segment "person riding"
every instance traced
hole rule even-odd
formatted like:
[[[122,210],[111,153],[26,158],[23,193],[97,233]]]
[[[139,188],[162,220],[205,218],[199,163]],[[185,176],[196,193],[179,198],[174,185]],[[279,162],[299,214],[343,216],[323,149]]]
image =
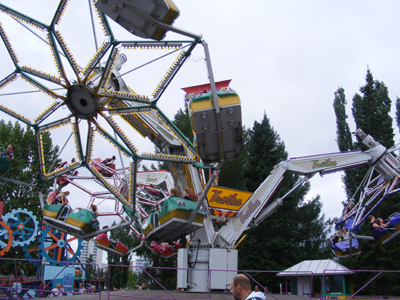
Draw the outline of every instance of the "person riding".
[[[342,227],[342,232],[343,238],[344,240],[348,240],[349,238],[349,232],[345,226]]]
[[[102,164],[106,166],[109,166],[113,165],[116,159],[116,157],[114,156],[110,157],[112,158],[107,158],[102,161]]]
[[[68,174],[72,176],[76,176],[78,173],[78,171],[76,170],[70,170],[69,169]],[[74,159],[76,158],[72,158],[71,161],[71,165],[75,163],[76,160]]]
[[[14,149],[15,151],[15,145],[13,144],[11,144],[7,147],[6,151],[0,153],[0,156],[4,156],[5,157],[10,161],[12,160],[14,156],[13,155]]]
[[[344,240],[343,237],[343,233],[340,229],[337,233],[337,234],[334,238],[330,239],[333,240],[333,244],[335,244]]]
[[[92,212],[94,217],[97,218],[99,215],[99,213],[96,205],[95,204],[91,204],[90,209],[89,207],[88,211]]]
[[[63,191],[65,192],[60,192],[56,197],[55,195],[54,202],[51,204],[59,204],[68,205],[68,199],[66,197],[70,195],[70,192],[68,191]]]
[[[386,229],[391,230],[395,230],[395,229],[391,222],[386,220],[385,222],[382,218],[377,218],[376,221],[380,226],[385,228]]]
[[[180,191],[176,188],[172,188],[170,191],[170,197],[175,197],[182,198]]]
[[[386,229],[391,230],[395,230],[390,222],[388,222],[384,223],[382,219],[378,218],[378,219],[374,219],[376,218],[372,215],[369,215],[367,219],[368,219],[370,223],[369,224],[370,230],[373,231],[374,229],[378,229],[382,230]],[[377,220],[381,219],[379,220],[382,220],[382,223],[379,223]]]
[[[184,199],[190,200],[196,202],[198,201],[198,197],[195,193],[191,188],[185,188],[184,191]]]
[[[351,201],[345,209],[343,215],[343,217],[345,217],[350,213],[354,206],[355,205],[353,201]]]

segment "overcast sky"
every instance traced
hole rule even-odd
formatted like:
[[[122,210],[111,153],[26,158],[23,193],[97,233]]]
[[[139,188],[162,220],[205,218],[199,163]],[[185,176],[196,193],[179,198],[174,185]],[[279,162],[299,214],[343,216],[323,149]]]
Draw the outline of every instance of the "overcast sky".
[[[215,80],[232,79],[230,87],[237,91],[241,99],[243,124],[249,129],[267,113],[272,125],[284,142],[290,157],[337,152],[335,116],[332,105],[335,92],[339,86],[344,88],[348,104],[349,125],[354,132],[355,128],[351,114],[351,99],[364,83],[368,66],[375,79],[382,81],[387,85],[393,104],[399,94],[400,70],[398,13],[400,9],[400,1],[323,1],[319,0],[301,1],[279,1],[259,0],[249,1],[227,0],[174,0],[180,11],[180,17],[175,21],[175,26],[194,33],[201,34],[209,44]],[[207,83],[207,76],[203,56],[201,45],[177,75],[158,105],[172,119],[177,110],[183,107],[183,87]],[[69,41],[75,57],[82,57],[84,66],[95,50],[83,35],[83,27],[88,25],[90,21],[86,2],[81,0],[71,0],[60,30]],[[317,174],[311,181],[311,190],[308,199],[319,194],[323,202],[326,217],[332,218],[340,214],[345,197],[339,173],[320,178]],[[44,54],[39,38],[33,37],[32,41],[22,40],[21,26],[14,21],[10,21],[6,15],[0,13],[0,19],[14,46],[20,49],[18,56],[44,67],[41,61],[51,54]],[[54,9],[49,1],[7,0],[1,2],[46,22]],[[156,71],[149,71],[134,79],[124,78],[127,84],[140,93],[146,93],[146,83],[161,80]],[[2,60],[1,79],[15,69],[2,45],[0,52]],[[139,40],[111,23],[117,33],[124,39]],[[187,39],[172,33],[167,35],[167,40]],[[2,96],[0,103],[10,103],[10,98]],[[138,54],[136,64],[144,57]],[[397,144],[399,129],[395,126]],[[12,91],[2,89],[0,94]],[[20,100],[25,105],[26,97]],[[163,68],[161,76],[167,71]],[[33,89],[28,86],[24,91]],[[128,58],[129,62],[136,60]]]

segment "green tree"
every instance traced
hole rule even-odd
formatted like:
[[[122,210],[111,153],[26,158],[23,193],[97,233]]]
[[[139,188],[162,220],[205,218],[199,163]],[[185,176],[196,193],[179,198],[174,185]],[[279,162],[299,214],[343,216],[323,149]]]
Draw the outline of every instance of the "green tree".
[[[93,254],[89,254],[87,261],[88,265],[86,265],[86,271],[89,275],[92,278],[96,278],[96,267],[93,265],[92,264],[94,263],[93,258]]]
[[[319,197],[309,200],[304,199],[310,187],[307,182],[284,199],[282,207],[263,222],[249,231],[245,239],[238,245],[239,255],[239,269],[252,270],[264,269],[269,270],[282,270],[306,259],[319,259],[328,256],[328,249],[322,246],[325,241],[331,222],[325,222],[322,212],[322,204]],[[254,192],[268,176],[277,162],[288,157],[284,144],[264,113],[263,119],[259,122],[255,122],[253,128],[249,134],[249,139],[246,146],[248,151],[244,165],[243,173],[245,186],[248,191]],[[281,197],[292,188],[299,179],[297,175],[285,175],[285,179],[273,198]],[[256,278],[270,286],[276,286],[280,280],[260,273]]]
[[[192,130],[188,108],[188,104],[185,100],[184,106],[185,104],[184,110],[180,109],[178,111],[175,115],[174,118],[173,122],[178,128],[181,132],[183,134],[192,142],[193,142],[193,137]]]
[[[12,124],[11,122],[5,123],[3,119],[0,122],[0,136],[2,137],[0,143],[0,149],[5,149],[8,144],[13,144],[17,147],[14,152],[14,158],[11,163],[9,171],[3,176],[26,183],[35,184],[40,172],[35,135],[34,131],[30,127],[22,128],[18,122]],[[31,188],[17,184],[11,184],[0,180],[0,201],[5,201],[4,214],[13,209],[20,208],[25,208],[32,212],[37,216],[41,216],[41,210],[38,193],[37,189]],[[50,154],[45,157],[45,164],[48,169],[54,161],[61,162],[57,158],[58,146],[53,146],[49,132],[43,135],[43,151]],[[52,182],[45,182],[42,192],[45,196],[49,193]]]
[[[26,128],[21,127],[19,122],[12,123],[10,122],[6,123],[2,119],[0,122],[0,150],[4,152],[8,144],[13,144],[17,147],[14,152],[14,158],[11,162],[8,172],[2,175],[7,178],[31,184],[36,184],[38,176],[40,173],[35,134],[31,127],[27,126]],[[10,182],[0,181],[0,201],[5,202],[3,210],[3,215],[15,209],[21,208],[25,208],[36,216],[37,220],[41,222],[42,211],[40,205],[38,190],[37,188],[30,188],[22,185],[8,183]],[[43,133],[43,151],[50,154],[45,156],[45,164],[48,169],[53,162],[59,163],[61,161],[57,159],[58,146],[53,146],[49,133]],[[6,252],[3,258],[25,258],[22,246],[12,247],[11,251]],[[15,268],[12,260],[3,261],[1,272],[5,274],[15,273]],[[49,192],[53,182],[49,181],[44,183],[43,187],[41,191],[45,199]],[[32,264],[27,264],[25,270],[25,276],[36,275],[36,269]]]
[[[333,106],[336,117],[337,131],[337,138],[336,140],[340,151],[349,151],[355,149],[353,142],[352,135],[349,126],[347,122],[346,105],[347,103],[345,95],[345,90],[340,86],[337,91],[333,94],[335,95]],[[355,179],[356,170],[346,170],[344,175],[342,175],[342,182],[344,183],[347,199],[351,199],[355,190],[354,186],[358,185]]]
[[[133,268],[129,268],[128,273],[128,275],[126,287],[129,289],[136,289],[137,284],[136,279],[136,273],[131,269]]]
[[[219,185],[225,187],[242,190],[246,190],[245,184],[243,180],[243,168],[245,163],[247,159],[247,144],[250,131],[243,127],[243,132],[244,138],[242,151],[238,159],[232,161],[228,161],[224,163],[221,169],[219,176]]]
[[[122,256],[116,255],[109,252],[107,258],[109,267],[108,270],[110,286],[108,287],[111,289],[114,287],[125,287],[127,283],[128,273],[130,264],[131,254]],[[129,249],[133,248],[137,244],[128,225],[124,227],[118,228],[110,231],[110,240],[119,241],[125,245]],[[119,265],[124,267],[116,267],[110,265]],[[115,222],[111,225],[114,226]]]
[[[360,87],[361,94],[354,94],[352,112],[357,127],[362,129],[373,137],[377,141],[388,148],[392,147],[394,143],[393,119],[390,115],[391,105],[391,100],[388,94],[388,89],[384,83],[378,80],[374,80],[371,72],[368,68],[366,76],[366,84]],[[357,146],[366,151],[367,147],[360,141],[358,141]]]

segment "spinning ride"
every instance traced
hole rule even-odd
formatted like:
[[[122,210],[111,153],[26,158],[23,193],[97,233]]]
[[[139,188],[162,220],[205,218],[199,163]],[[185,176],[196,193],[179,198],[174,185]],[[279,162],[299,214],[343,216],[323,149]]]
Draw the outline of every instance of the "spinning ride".
[[[163,161],[167,163],[175,182],[183,188],[190,187],[199,193],[204,179],[195,166],[198,162],[198,155],[195,148],[156,105],[171,82],[197,45],[204,45],[211,83],[209,89],[213,95],[217,93],[209,60],[208,47],[201,37],[171,28],[157,29],[171,24],[178,15],[177,8],[168,1],[165,15],[150,36],[161,36],[169,29],[192,39],[185,41],[173,42],[118,39],[114,33],[115,23],[111,24],[106,16],[95,8],[103,4],[99,2],[85,8],[92,21],[85,30],[84,26],[79,27],[79,36],[87,34],[84,40],[92,43],[91,47],[78,48],[70,26],[76,19],[76,6],[82,8],[81,3],[67,0],[58,2],[50,19],[43,15],[33,18],[16,9],[0,4],[0,10],[3,15],[0,32],[9,60],[0,87],[5,92],[22,90],[26,82],[43,93],[32,108],[31,102],[13,96],[1,98],[0,110],[35,130],[41,172],[39,182],[55,180],[55,188],[67,187],[78,175],[76,168],[85,177],[91,177],[107,191],[102,196],[119,202],[114,210],[127,224],[135,219],[142,226],[148,217],[147,212],[134,204],[141,196],[135,194],[144,188],[136,188],[138,163],[142,160]],[[71,213],[63,220],[59,220],[61,208],[46,206],[39,192],[47,226],[87,239],[106,231],[92,225],[91,229],[84,227],[94,219],[85,215],[88,220],[79,223],[80,214]],[[153,91],[139,94],[134,87],[130,89],[125,82],[135,82],[135,73],[144,66],[162,60],[164,69],[156,67],[161,80],[155,83]],[[42,137],[46,132],[52,133],[62,147],[60,154],[67,162],[59,166],[45,164],[47,153],[43,150]],[[116,150],[124,157],[120,162],[123,166],[119,175],[112,167],[106,172],[102,172],[102,161],[96,158]],[[149,140],[160,149],[162,153],[140,152],[133,143],[132,130]],[[141,67],[133,67],[129,63],[141,57],[136,53],[153,51]],[[39,46],[27,56],[21,45],[21,40],[31,41]],[[213,129],[219,135],[223,128],[217,121]],[[224,154],[222,146],[217,151],[222,158]],[[95,197],[91,197],[87,206],[101,194],[97,193]],[[164,1],[156,1],[157,6],[164,6]],[[17,34],[7,34],[14,31],[18,22]],[[47,62],[38,64],[39,57]],[[113,147],[104,147],[106,141]],[[155,204],[161,209],[162,201]],[[142,214],[134,215],[137,208]],[[208,112],[215,109],[209,105]],[[144,240],[143,234],[136,233]],[[196,229],[199,225],[184,232]],[[217,103],[215,110],[220,111]],[[172,61],[164,63],[172,57]],[[213,120],[214,116],[207,119]]]

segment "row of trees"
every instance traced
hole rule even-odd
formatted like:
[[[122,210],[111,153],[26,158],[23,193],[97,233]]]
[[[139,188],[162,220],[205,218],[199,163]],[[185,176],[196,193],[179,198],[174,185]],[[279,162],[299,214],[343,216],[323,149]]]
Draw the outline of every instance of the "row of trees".
[[[351,110],[356,127],[361,129],[387,148],[394,146],[394,137],[393,120],[390,114],[392,102],[388,94],[388,89],[384,83],[373,78],[372,72],[368,69],[366,76],[366,82],[353,97]],[[360,240],[362,254],[358,256],[341,260],[340,263],[351,269],[360,270],[399,270],[398,255],[400,248],[400,240],[397,238],[384,245],[376,241]],[[346,107],[347,103],[344,89],[340,86],[336,91],[333,105],[336,116],[337,130],[337,143],[340,151],[346,151],[356,149],[368,150],[359,139],[353,140],[347,120]],[[364,294],[396,295],[400,294],[400,288],[397,284],[400,277],[393,273],[380,276],[363,290]],[[346,171],[342,178],[348,199],[351,199],[368,169],[367,167]],[[373,212],[374,216],[386,218],[400,210],[400,195],[395,194],[386,198]],[[371,274],[360,273],[355,276],[356,286],[361,286],[371,279]],[[400,129],[400,99],[396,98],[396,122]],[[363,233],[371,236],[368,224],[364,224]]]

